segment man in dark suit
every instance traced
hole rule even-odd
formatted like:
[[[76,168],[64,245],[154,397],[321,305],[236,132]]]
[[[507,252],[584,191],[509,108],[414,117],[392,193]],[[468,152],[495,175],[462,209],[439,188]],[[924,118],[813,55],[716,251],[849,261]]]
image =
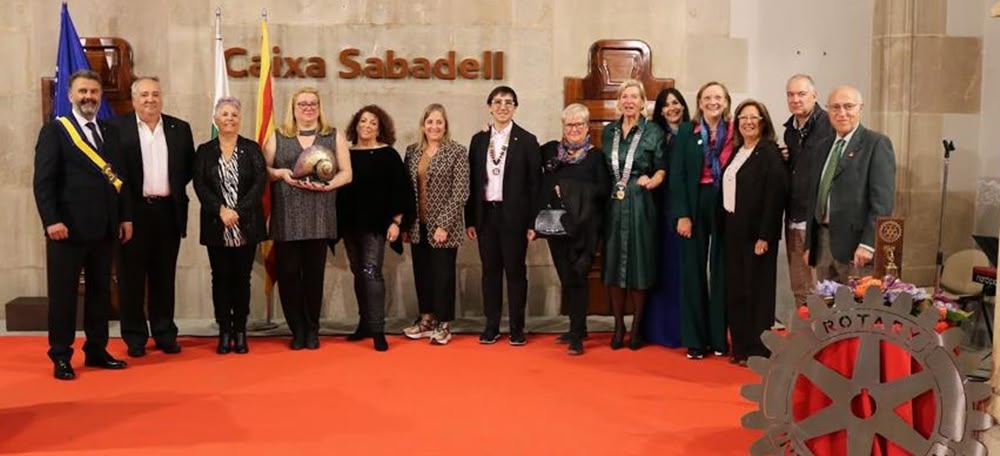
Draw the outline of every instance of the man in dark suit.
[[[893,213],[896,168],[893,147],[888,137],[860,126],[860,116],[864,105],[860,92],[853,87],[843,86],[834,89],[828,98],[827,111],[836,134],[823,143],[813,168],[813,195],[806,239],[807,250],[804,255],[815,268],[818,281],[826,279],[846,283],[850,275],[870,275],[874,249],[876,217],[889,216]]]
[[[477,240],[482,264],[482,288],[486,326],[479,339],[481,344],[493,344],[498,340],[503,298],[503,280],[506,275],[510,325],[510,344],[517,346],[527,344],[524,332],[527,290],[526,254],[528,241],[533,238],[533,201],[538,189],[541,172],[539,145],[535,136],[513,122],[513,117],[518,105],[516,93],[509,86],[498,86],[491,91],[486,100],[493,122],[488,130],[477,133],[472,137],[469,149],[470,177],[470,191],[465,211],[468,238]]]
[[[146,344],[151,332],[157,348],[168,354],[178,354],[182,349],[176,341],[178,330],[174,321],[176,265],[180,242],[186,233],[189,200],[185,189],[192,177],[194,147],[191,129],[187,122],[162,113],[162,100],[159,80],[153,76],[135,79],[131,88],[134,111],[118,117],[114,122],[118,130],[127,173],[130,178],[130,197],[133,202],[133,240],[122,247],[119,266],[121,321],[121,336],[128,346],[128,356],[137,357],[146,355]],[[143,308],[148,298],[148,310]]]
[[[84,326],[86,341],[83,347],[86,366],[108,369],[123,369],[127,363],[114,358],[107,352],[111,270],[114,243],[116,239],[126,244],[131,237],[132,227],[126,180],[118,147],[118,134],[115,128],[95,119],[101,100],[101,82],[98,74],[86,69],[73,74],[69,80],[72,114],[47,123],[41,128],[35,150],[34,194],[46,237],[48,306],[49,357],[54,362],[54,377],[61,380],[75,379],[75,372],[70,363],[73,351],[80,270],[85,272]]]
[[[815,282],[812,269],[802,256],[806,248],[805,241],[807,222],[811,217],[809,210],[813,197],[812,168],[816,155],[826,155],[830,147],[823,148],[823,144],[833,133],[828,114],[817,104],[818,96],[812,77],[804,74],[795,74],[786,83],[786,99],[788,108],[791,114],[784,125],[784,143],[787,147],[785,157],[790,179],[787,206],[785,212],[786,221],[785,240],[791,288],[797,305],[806,305],[806,296],[812,292]]]

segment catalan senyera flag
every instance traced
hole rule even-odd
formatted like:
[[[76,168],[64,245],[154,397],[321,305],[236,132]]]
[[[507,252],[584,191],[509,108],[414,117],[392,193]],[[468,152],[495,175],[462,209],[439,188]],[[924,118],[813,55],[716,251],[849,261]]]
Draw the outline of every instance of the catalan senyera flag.
[[[221,9],[216,9],[215,55],[214,60],[214,95],[211,109],[210,111],[214,118],[214,108],[219,99],[229,96],[229,88],[224,53],[223,40],[221,26]],[[218,135],[218,129],[213,120],[211,130],[211,136],[214,140]]]
[[[262,150],[268,140],[274,133],[271,64],[272,59],[266,18],[262,18],[261,27],[260,71],[257,94],[255,137]],[[265,294],[268,304],[267,309],[269,321],[271,316],[271,305],[276,274],[273,246],[272,241],[265,241],[260,244],[261,255],[264,261],[266,275],[265,280]],[[271,211],[271,197],[270,184],[265,189],[262,201],[265,219],[269,219]]]

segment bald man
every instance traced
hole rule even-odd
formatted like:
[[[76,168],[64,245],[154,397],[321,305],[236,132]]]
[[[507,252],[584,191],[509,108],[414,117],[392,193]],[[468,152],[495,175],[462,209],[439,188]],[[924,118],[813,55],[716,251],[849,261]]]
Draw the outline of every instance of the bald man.
[[[875,222],[878,216],[892,216],[894,202],[896,166],[892,142],[884,135],[866,128],[859,123],[864,104],[861,94],[857,89],[849,86],[842,86],[834,89],[829,95],[826,107],[834,134],[821,145],[813,167],[811,208],[806,237],[806,251],[804,255],[815,269],[818,280],[830,279],[846,284],[849,276],[863,276],[871,273],[875,238]]]

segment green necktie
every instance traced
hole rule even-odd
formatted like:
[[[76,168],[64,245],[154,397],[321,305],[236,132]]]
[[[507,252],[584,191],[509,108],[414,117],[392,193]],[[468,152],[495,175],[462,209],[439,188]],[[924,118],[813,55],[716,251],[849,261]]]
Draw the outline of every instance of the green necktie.
[[[828,202],[833,178],[840,160],[845,143],[845,139],[838,139],[835,144],[831,153],[832,154],[822,175],[817,198],[816,220],[822,223],[825,219],[828,211]]]

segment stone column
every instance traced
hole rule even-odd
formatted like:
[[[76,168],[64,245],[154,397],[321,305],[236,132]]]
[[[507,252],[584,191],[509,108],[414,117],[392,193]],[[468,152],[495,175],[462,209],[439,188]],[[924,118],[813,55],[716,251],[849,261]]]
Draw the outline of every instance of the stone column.
[[[897,166],[895,215],[905,217],[903,276],[907,281],[926,286],[934,283],[944,161],[942,144],[946,121],[980,113],[982,65],[982,37],[946,36],[948,9],[964,7],[944,0],[874,0],[871,95],[866,101],[865,124],[889,136],[895,148]],[[968,227],[972,227],[975,196],[974,185],[969,185],[967,176],[957,176],[953,165],[949,177],[942,248],[945,256],[970,244]],[[982,436],[992,453],[1000,453],[1000,432],[994,429]],[[992,400],[990,410],[995,417],[1000,416],[1000,401]],[[991,380],[995,392],[1000,384],[995,376]],[[994,351],[1000,350],[995,340]]]

